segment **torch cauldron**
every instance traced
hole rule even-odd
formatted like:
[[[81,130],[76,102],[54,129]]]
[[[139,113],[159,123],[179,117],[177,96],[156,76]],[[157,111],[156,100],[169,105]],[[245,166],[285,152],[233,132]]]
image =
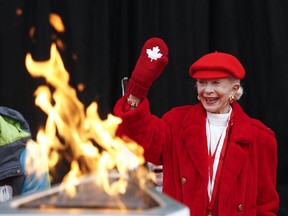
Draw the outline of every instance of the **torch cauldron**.
[[[149,187],[141,190],[137,182],[130,181],[127,188],[126,193],[111,197],[95,184],[95,175],[84,176],[76,187],[76,196],[71,197],[65,192],[65,188],[60,185],[55,185],[49,189],[31,194],[18,196],[11,200],[0,204],[0,213],[2,216],[7,215],[23,215],[27,216],[46,215],[114,215],[112,216],[119,215],[159,215],[163,216],[168,215],[174,215],[189,216],[189,209],[185,206],[162,193],[158,192],[151,187]],[[111,181],[116,180],[117,176],[110,176]]]

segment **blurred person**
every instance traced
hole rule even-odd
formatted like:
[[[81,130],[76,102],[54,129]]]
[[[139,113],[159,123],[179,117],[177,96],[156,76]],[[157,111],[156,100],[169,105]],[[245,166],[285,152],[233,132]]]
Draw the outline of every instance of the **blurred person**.
[[[18,195],[26,194],[46,189],[50,187],[49,173],[47,167],[42,167],[43,170],[39,170],[40,174],[35,172],[31,172],[28,170],[26,165],[28,161],[33,166],[40,162],[36,160],[45,160],[39,156],[41,155],[29,155],[29,151],[27,149],[26,143],[31,140],[31,135],[29,125],[22,115],[22,114],[15,110],[7,107],[0,106],[0,203],[9,200]]]
[[[159,38],[151,38],[145,42],[127,87],[127,93],[118,100],[114,108],[114,114],[122,119],[117,132],[118,136],[127,135],[144,147],[144,155],[146,160],[154,164],[163,165],[163,192],[190,207],[190,214],[194,216],[202,216],[206,215],[221,216],[241,215],[250,216],[276,216],[279,206],[279,198],[276,188],[277,142],[273,131],[258,120],[248,116],[237,101],[242,96],[243,90],[240,82],[245,76],[245,70],[239,60],[231,54],[219,52],[208,53],[191,65],[189,72],[192,79],[196,81],[199,103],[176,107],[164,114],[161,119],[150,112],[147,94],[151,85],[161,74],[168,62],[168,48],[165,42]]]

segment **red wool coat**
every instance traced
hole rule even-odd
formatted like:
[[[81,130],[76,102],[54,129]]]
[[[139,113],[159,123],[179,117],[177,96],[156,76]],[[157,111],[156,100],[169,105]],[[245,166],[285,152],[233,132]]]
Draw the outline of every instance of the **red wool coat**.
[[[206,135],[206,112],[202,104],[190,105],[175,108],[166,113],[161,119],[151,114],[149,108],[149,103],[147,99],[141,102],[138,108],[127,112],[123,112],[123,108],[126,102],[127,95],[124,95],[117,103],[114,108],[114,114],[122,118],[123,122],[118,129],[118,135],[127,135],[144,147],[146,160],[156,164],[163,164],[163,192],[188,206],[192,216],[202,216],[207,215],[207,208],[208,198],[207,194],[208,172],[208,153]],[[277,215],[279,203],[279,199],[276,188],[277,147],[274,132],[259,121],[248,117],[237,102],[232,103],[233,112],[231,116],[229,137],[218,190],[218,216],[273,216]]]

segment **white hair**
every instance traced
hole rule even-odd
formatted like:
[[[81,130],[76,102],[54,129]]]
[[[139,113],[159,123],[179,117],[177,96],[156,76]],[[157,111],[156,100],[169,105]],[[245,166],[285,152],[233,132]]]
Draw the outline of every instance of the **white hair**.
[[[237,79],[232,77],[232,79],[235,83],[239,84],[239,88],[238,89],[234,94],[234,98],[233,99],[234,101],[238,101],[241,97],[243,94],[243,87],[241,86],[240,79]]]
[[[237,101],[240,99],[243,94],[243,87],[240,85],[239,89],[235,92],[234,96],[234,100]]]

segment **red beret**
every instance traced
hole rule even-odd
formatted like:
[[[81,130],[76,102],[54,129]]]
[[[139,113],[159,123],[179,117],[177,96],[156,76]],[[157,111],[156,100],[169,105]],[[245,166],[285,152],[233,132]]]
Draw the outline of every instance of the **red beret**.
[[[239,79],[243,79],[245,76],[245,70],[240,62],[237,58],[232,55],[225,53],[217,52],[213,52],[215,53],[210,53],[205,55],[190,66],[189,72],[191,77],[197,79],[222,78],[231,76]]]

